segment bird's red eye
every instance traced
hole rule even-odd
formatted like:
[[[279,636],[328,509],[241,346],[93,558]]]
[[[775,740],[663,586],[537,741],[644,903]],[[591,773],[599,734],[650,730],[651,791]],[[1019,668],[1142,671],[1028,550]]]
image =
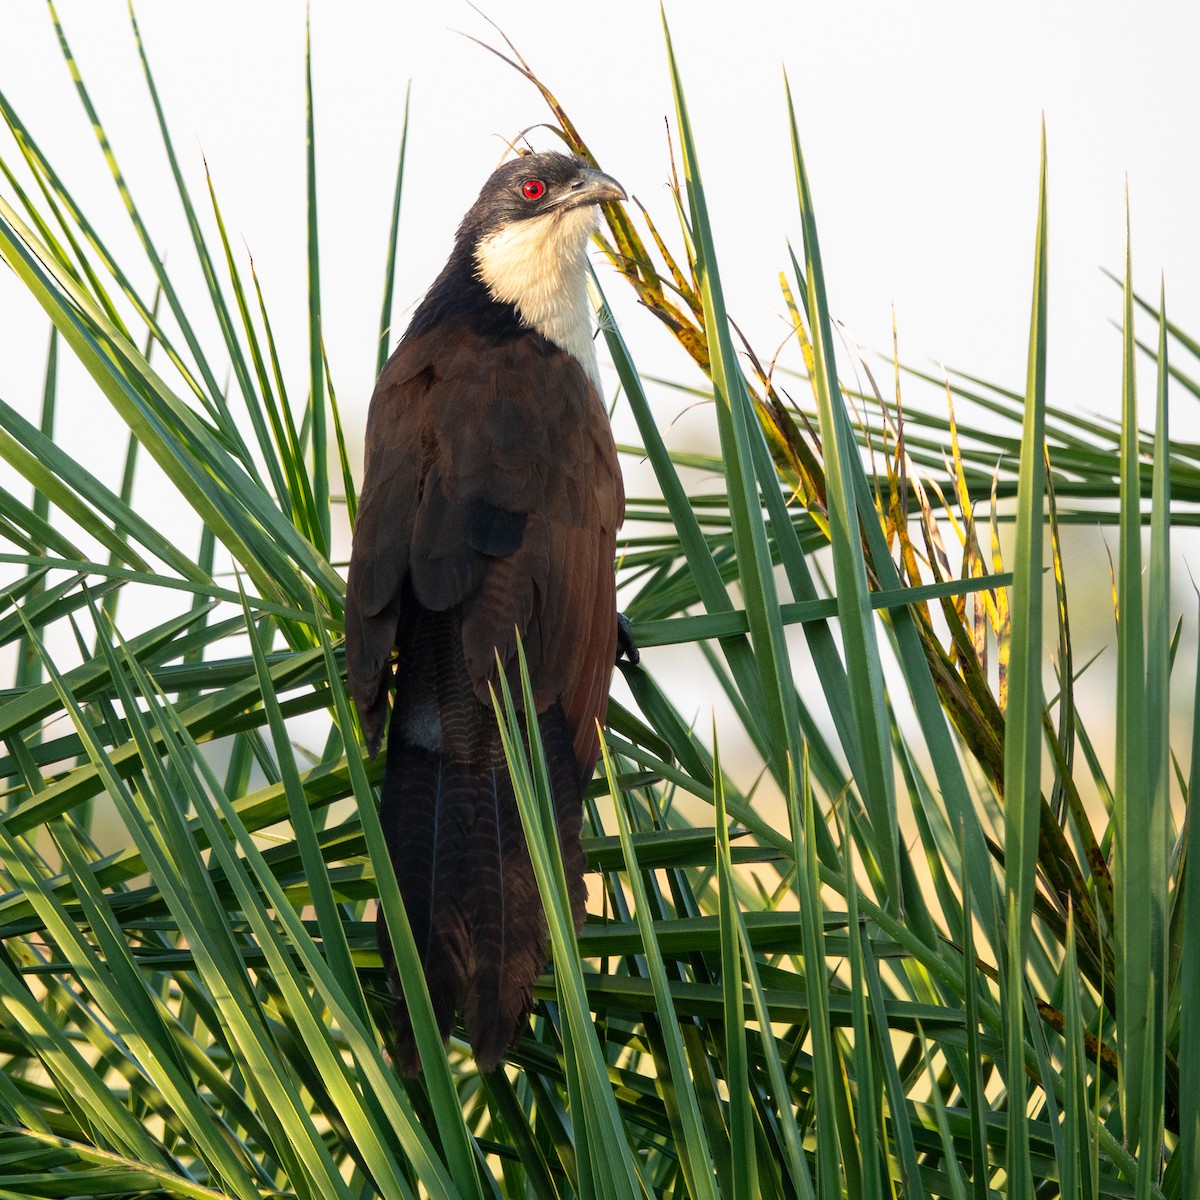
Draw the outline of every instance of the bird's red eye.
[[[545,184],[540,179],[527,179],[522,186],[522,193],[526,200],[535,201],[541,198],[545,191]]]

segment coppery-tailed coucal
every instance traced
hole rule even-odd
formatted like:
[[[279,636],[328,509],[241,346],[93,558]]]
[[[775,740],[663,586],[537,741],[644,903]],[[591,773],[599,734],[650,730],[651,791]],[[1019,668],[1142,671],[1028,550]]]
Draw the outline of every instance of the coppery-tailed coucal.
[[[546,925],[488,690],[497,680],[497,656],[512,680],[518,634],[524,646],[552,785],[558,832],[576,927],[584,922],[585,896],[581,795],[598,757],[597,721],[604,719],[617,641],[614,571],[615,536],[625,511],[622,481],[599,382],[587,281],[587,246],[602,204],[626,196],[614,179],[565,154],[525,154],[497,169],[461,222],[451,254],[379,377],[369,410],[363,487],[353,539],[346,601],[346,659],[349,680],[372,756],[380,748],[389,696],[394,690],[380,815],[442,1036],[460,1011],[480,1069],[491,1069],[523,1030],[532,1004],[532,988],[546,961]],[[395,1060],[410,1074],[420,1066],[381,913],[378,937],[395,995]]]

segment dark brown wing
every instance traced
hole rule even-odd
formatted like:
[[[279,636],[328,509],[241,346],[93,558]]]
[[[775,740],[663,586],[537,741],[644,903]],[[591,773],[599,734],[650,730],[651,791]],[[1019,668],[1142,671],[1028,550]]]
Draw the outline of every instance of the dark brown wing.
[[[548,767],[573,916],[580,926],[585,914],[584,858],[580,842],[582,787],[598,756],[596,721],[604,715],[617,638],[612,554],[624,500],[611,432],[599,395],[576,359],[534,333],[489,339],[462,325],[442,325],[404,341],[381,375],[368,416],[366,477],[358,513],[347,590],[347,668],[371,751],[382,738],[393,644],[399,644],[396,690],[380,816],[443,1036],[460,1009],[481,1069],[490,1069],[521,1030],[545,956],[546,926],[490,699],[498,654],[511,680],[518,633],[524,643]],[[416,1071],[419,1061],[383,921],[379,941],[393,984],[394,1055],[404,1071]]]
[[[603,718],[615,650],[615,597],[612,561],[624,500],[612,435],[600,396],[581,365],[569,354],[532,332],[497,343],[455,323],[402,342],[379,379],[368,418],[366,472],[356,525],[347,592],[347,664],[351,688],[361,712],[369,745],[376,749],[382,734],[391,653],[407,577],[415,603],[436,612],[462,605],[462,639],[469,675],[480,702],[490,707],[488,688],[495,680],[495,652],[508,667],[514,663],[516,630],[523,638],[539,713],[561,699],[581,773],[590,774],[598,752],[594,722]]]

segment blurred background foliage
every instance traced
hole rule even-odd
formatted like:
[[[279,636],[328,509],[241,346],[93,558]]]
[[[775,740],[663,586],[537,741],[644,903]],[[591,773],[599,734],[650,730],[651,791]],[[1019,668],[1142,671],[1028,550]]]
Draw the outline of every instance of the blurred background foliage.
[[[1124,275],[1122,421],[1110,424],[1046,403],[1046,277],[1053,255],[1045,176],[1030,211],[1032,295],[1027,383],[1019,393],[962,373],[931,380],[893,361],[886,374],[834,334],[797,114],[787,97],[802,243],[781,266],[779,304],[792,333],[777,352],[748,345],[725,310],[719,263],[738,235],[711,225],[683,80],[666,37],[675,107],[670,195],[653,213],[636,204],[607,211],[597,289],[603,336],[640,437],[626,461],[649,464],[657,486],[631,498],[617,568],[643,665],[626,667],[586,812],[591,917],[577,940],[562,900],[537,748],[526,757],[507,695],[499,703],[555,951],[529,1032],[503,1069],[482,1077],[458,1039],[444,1052],[425,1014],[422,1080],[396,1077],[378,1031],[386,993],[372,929],[376,898],[404,926],[375,811],[379,765],[364,760],[340,671],[342,532],[354,520],[354,468],[323,343],[311,70],[307,112],[308,346],[306,395],[290,394],[255,267],[224,224],[215,188],[192,194],[144,53],[145,86],[208,290],[177,292],[59,26],[62,49],[145,258],[119,263],[24,118],[0,95],[15,154],[0,162],[0,255],[53,325],[40,403],[0,401],[2,640],[15,664],[0,705],[0,1196],[631,1197],[1194,1197],[1200,1194],[1200,889],[1187,870],[1198,836],[1184,815],[1200,766],[1198,739],[1172,740],[1171,697],[1200,679],[1171,590],[1173,532],[1196,521],[1200,446],[1170,433],[1171,399],[1199,392],[1196,341]],[[671,450],[602,291],[628,287],[704,374],[715,452]],[[58,442],[58,362],[79,360],[129,433],[120,486]],[[1116,611],[1114,723],[1089,728],[1075,699],[1092,664],[1072,651],[1072,605]],[[1075,593],[1063,537],[1079,522],[1115,525],[1109,591]],[[204,529],[195,546],[131,499],[148,461]],[[563,143],[590,159],[585,135],[502,34],[492,48],[541,92]],[[389,350],[405,150],[400,141],[377,361]],[[664,646],[690,647],[692,711],[679,711],[665,681]],[[1137,357],[1153,359],[1158,388],[1137,407]],[[945,393],[938,403],[905,404],[905,390],[932,383]],[[406,982],[419,1018],[423,984],[409,948]],[[221,337],[196,334],[200,309]]]

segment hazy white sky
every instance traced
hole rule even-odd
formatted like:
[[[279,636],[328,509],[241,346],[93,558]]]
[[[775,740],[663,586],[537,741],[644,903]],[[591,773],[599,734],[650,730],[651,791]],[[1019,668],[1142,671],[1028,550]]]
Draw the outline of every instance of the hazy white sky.
[[[667,4],[717,229],[719,258],[732,312],[765,354],[784,336],[776,278],[798,229],[781,77],[789,74],[815,195],[833,311],[863,347],[889,348],[891,306],[895,304],[903,357],[918,364],[938,360],[1019,386],[1027,337],[1040,113],[1047,117],[1050,160],[1051,378],[1055,403],[1111,409],[1118,391],[1119,341],[1106,322],[1119,313],[1117,293],[1098,267],[1121,267],[1123,178],[1131,180],[1136,280],[1149,291],[1166,270],[1170,312],[1200,332],[1200,236],[1197,159],[1181,136],[1200,110],[1200,80],[1192,57],[1200,39],[1200,6],[1191,3],[962,5],[947,3],[676,3]],[[547,116],[533,88],[454,29],[497,40],[467,3],[416,4],[314,1],[312,11],[325,328],[342,409],[360,420],[370,388],[388,206],[405,85],[412,79],[413,105],[396,311],[400,323],[444,259],[456,222],[503,151],[502,139]],[[189,182],[204,207],[201,148],[207,157],[230,230],[251,249],[294,371],[304,372],[303,6],[216,0],[202,6],[142,2],[137,12]],[[555,90],[604,164],[670,228],[664,116],[674,121],[657,3],[618,0],[599,6],[529,0],[495,0],[483,6]],[[112,141],[172,272],[190,273],[191,251],[171,192],[122,0],[65,0],[58,9]],[[136,263],[131,234],[64,68],[44,5],[21,0],[6,7],[0,85],[117,247]],[[0,394],[24,408],[39,374],[45,319],[6,277],[0,283],[7,349],[0,357]],[[624,329],[644,368],[692,379],[690,367],[651,318],[626,304]]]

